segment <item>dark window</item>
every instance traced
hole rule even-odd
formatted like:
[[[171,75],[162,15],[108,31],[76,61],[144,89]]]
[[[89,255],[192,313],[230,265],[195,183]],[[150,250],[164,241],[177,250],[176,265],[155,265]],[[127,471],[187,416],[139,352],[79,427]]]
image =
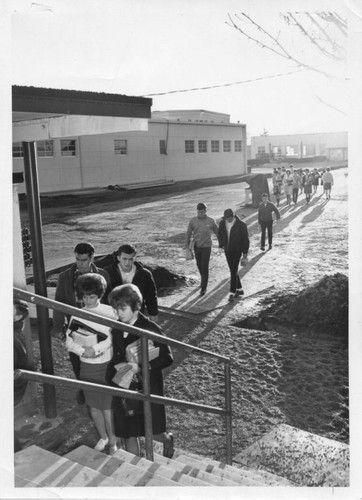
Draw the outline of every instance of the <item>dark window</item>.
[[[165,154],[163,155],[167,154],[166,141],[167,140],[160,140],[159,143],[159,148],[160,154]]]
[[[13,143],[12,152],[13,159],[14,158],[23,158],[23,146],[21,142],[16,142],[18,143]]]
[[[76,156],[76,140],[67,140],[63,139],[60,141],[61,155],[64,156],[68,156],[68,157],[72,156]]]
[[[114,140],[114,154],[117,155],[127,155],[128,151],[127,144],[127,140]]]
[[[224,140],[223,143],[223,152],[231,152],[231,141],[229,140]]]
[[[46,140],[42,141],[37,141],[36,146],[37,144],[37,153],[38,157],[53,157],[54,155],[54,141],[52,140]]]
[[[195,152],[194,145],[194,140],[185,140],[185,153],[193,153]]]
[[[235,140],[234,143],[234,151],[237,152],[242,152],[242,141],[240,140]]]

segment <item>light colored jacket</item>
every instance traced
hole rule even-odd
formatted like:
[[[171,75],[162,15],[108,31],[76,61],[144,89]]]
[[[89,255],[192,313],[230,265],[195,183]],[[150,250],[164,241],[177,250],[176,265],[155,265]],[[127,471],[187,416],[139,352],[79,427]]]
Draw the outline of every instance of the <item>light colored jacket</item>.
[[[218,234],[218,227],[214,219],[208,216],[201,218],[197,216],[191,219],[189,223],[186,235],[186,247],[189,247],[192,236],[196,247],[212,247],[212,243],[211,236],[213,231],[217,238]]]

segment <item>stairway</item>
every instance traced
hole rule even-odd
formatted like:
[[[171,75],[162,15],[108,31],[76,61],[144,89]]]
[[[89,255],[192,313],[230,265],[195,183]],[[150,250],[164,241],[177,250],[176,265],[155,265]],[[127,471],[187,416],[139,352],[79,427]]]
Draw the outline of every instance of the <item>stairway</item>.
[[[154,454],[154,462],[134,455],[122,449],[118,450],[112,457],[83,445],[62,457],[34,445],[20,451],[15,454],[15,487],[71,487],[80,486],[84,487],[157,486],[294,486],[291,482],[279,476],[263,471],[226,465],[216,461],[180,450],[175,450],[174,459],[168,459],[157,453]]]

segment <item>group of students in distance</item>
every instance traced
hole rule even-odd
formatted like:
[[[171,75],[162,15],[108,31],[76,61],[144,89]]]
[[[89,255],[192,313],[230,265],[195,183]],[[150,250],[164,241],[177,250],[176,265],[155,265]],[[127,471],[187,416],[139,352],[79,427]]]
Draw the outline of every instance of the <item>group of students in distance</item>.
[[[151,294],[150,285],[156,294],[156,290],[152,274],[139,263],[134,262],[136,250],[132,245],[122,245],[117,255],[116,276],[111,280],[107,271],[96,266],[93,261],[95,249],[92,244],[86,242],[77,244],[74,250],[75,263],[59,275],[55,300],[101,316],[159,334],[164,335],[157,324],[143,314],[145,303],[140,288],[145,288],[147,294]],[[137,335],[74,316],[70,318],[60,311],[54,310],[53,317],[53,335],[65,335],[65,342],[76,379],[103,385],[118,386],[113,380],[119,364],[127,363],[133,375],[129,390],[142,390],[141,358],[128,357],[128,346],[136,344],[139,339]],[[127,398],[117,397],[89,389],[79,392],[77,398],[79,404],[86,403],[99,437],[94,449],[113,455],[117,450],[117,437],[124,438],[125,450],[140,456],[140,443],[138,438],[144,435],[144,425],[143,402]],[[162,370],[172,364],[173,358],[170,347],[165,343],[154,341],[154,347],[158,348],[158,356],[149,361],[150,371],[150,389],[152,394],[163,395],[163,381]],[[163,455],[168,458],[172,458],[174,451],[174,441],[173,434],[166,431],[165,406],[151,403],[153,439],[163,443]],[[98,333],[96,343],[86,345],[78,339],[71,327],[74,319],[85,328]],[[127,266],[119,267],[121,258],[127,259]],[[113,287],[111,281],[124,283]],[[151,300],[155,299],[157,309],[157,294]],[[133,283],[138,282],[139,286]]]
[[[292,202],[296,205],[298,200],[298,195],[304,192],[307,204],[309,203],[313,194],[316,194],[320,179],[321,181],[326,199],[330,199],[331,191],[334,181],[330,167],[328,167],[320,173],[317,168],[311,169],[294,169],[292,164],[287,168],[283,166],[274,169],[272,178],[273,186],[273,194],[275,194],[277,206],[280,204],[280,197],[284,191],[285,194],[287,205],[291,206]]]

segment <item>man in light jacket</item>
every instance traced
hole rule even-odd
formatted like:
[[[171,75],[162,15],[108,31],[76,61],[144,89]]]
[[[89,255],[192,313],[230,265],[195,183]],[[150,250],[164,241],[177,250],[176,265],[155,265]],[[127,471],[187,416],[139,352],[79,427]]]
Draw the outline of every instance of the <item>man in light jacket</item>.
[[[200,294],[201,296],[205,295],[208,283],[209,271],[209,264],[211,253],[212,240],[211,236],[213,232],[218,237],[218,227],[214,219],[206,215],[207,207],[205,203],[200,202],[197,206],[197,216],[192,218],[189,222],[186,234],[185,248],[190,248],[191,238],[193,241],[193,246],[196,262],[201,278]]]
[[[224,216],[220,222],[218,235],[219,247],[224,250],[230,273],[230,289],[229,302],[233,301],[236,296],[244,294],[238,272],[241,258],[246,262],[250,243],[249,240],[247,226],[237,215],[235,215],[232,209],[229,208],[224,211]]]

